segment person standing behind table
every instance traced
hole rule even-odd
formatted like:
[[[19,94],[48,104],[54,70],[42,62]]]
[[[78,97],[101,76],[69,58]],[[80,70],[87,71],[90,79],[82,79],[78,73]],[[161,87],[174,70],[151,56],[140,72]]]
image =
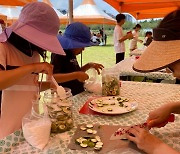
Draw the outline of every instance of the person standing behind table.
[[[136,71],[144,73],[156,71],[160,70],[164,68],[169,68],[173,74],[176,78],[180,79],[180,22],[180,8],[168,14],[164,18],[160,23],[157,28],[153,29],[153,40],[150,45],[146,48],[144,52],[138,60],[137,59],[132,68]],[[177,151],[163,142],[155,136],[150,133],[145,129],[141,128],[134,127],[128,131],[135,136],[127,135],[127,138],[137,144],[137,147],[149,154],[179,154],[179,151]],[[180,114],[180,100],[175,102],[169,102],[159,107],[153,111],[151,111],[147,120],[147,124],[149,128],[156,127],[163,127],[166,125],[171,113]],[[175,128],[178,131],[173,133],[179,133],[179,125]],[[177,142],[179,142],[179,136],[177,136]],[[175,120],[179,121],[179,117]]]
[[[139,24],[138,24],[133,28],[135,30],[132,31],[133,37],[133,39],[131,40],[129,45],[130,51],[131,52],[136,49],[137,49],[137,42],[143,43],[143,41],[139,39],[138,40],[139,34],[139,30],[141,29],[141,25]]]
[[[116,19],[117,23],[114,29],[113,39],[114,43],[114,47],[116,55],[116,64],[121,61],[124,60],[125,52],[125,43],[124,41],[128,39],[132,39],[133,37],[132,33],[128,33],[125,35],[124,36],[122,26],[125,22],[125,15],[123,14],[118,14],[117,16],[116,14]]]
[[[100,75],[100,71],[103,67],[103,65],[95,63],[88,63],[81,67],[79,65],[76,58],[76,55],[81,54],[85,47],[88,47],[94,45],[91,41],[91,34],[89,28],[85,25],[79,22],[75,22],[69,25],[68,25],[63,36],[58,35],[58,37],[59,41],[63,48],[66,54],[66,56],[56,55],[58,54],[52,54],[51,57],[51,63],[54,67],[53,70],[54,76],[57,82],[64,87],[66,87],[70,88],[73,95],[75,95],[84,91],[84,84],[83,82],[89,78],[87,74],[85,73],[88,69],[93,68],[95,68]]]
[[[1,139],[17,130],[21,128],[22,124],[22,119],[24,115],[31,111],[32,105],[32,100],[38,98],[38,94],[39,90],[38,85],[38,73],[46,73],[50,79],[52,75],[53,70],[52,65],[44,62],[40,62],[40,55],[44,55],[44,51],[48,50],[49,51],[61,54],[65,54],[57,39],[57,35],[60,24],[59,23],[59,19],[55,11],[48,5],[42,2],[32,2],[24,6],[22,10],[18,20],[13,24],[9,27],[6,28],[4,32],[0,34],[0,77],[0,90],[2,90],[2,102],[0,122],[0,139]],[[45,85],[43,83],[42,87],[43,89]]]

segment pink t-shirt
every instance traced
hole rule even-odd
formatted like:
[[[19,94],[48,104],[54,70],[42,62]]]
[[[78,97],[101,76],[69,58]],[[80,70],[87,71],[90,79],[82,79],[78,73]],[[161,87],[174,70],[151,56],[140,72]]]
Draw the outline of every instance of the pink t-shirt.
[[[31,110],[32,104],[32,100],[36,98],[38,90],[38,88],[34,82],[38,79],[37,75],[33,74],[25,76],[22,79],[18,80],[16,84],[5,89],[3,89],[2,94],[1,116],[0,119],[0,139],[21,128],[23,116]],[[40,60],[39,54],[35,51],[32,57],[30,57],[21,52],[8,42],[4,42],[6,43],[0,43],[0,65],[2,69],[2,65],[3,66],[5,70],[12,70],[21,66],[28,64],[39,62]]]

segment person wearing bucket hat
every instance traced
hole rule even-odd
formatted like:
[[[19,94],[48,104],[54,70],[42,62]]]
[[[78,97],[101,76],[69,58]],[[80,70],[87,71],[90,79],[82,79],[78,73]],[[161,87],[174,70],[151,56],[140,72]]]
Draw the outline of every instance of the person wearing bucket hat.
[[[51,64],[44,62],[40,62],[40,55],[44,55],[44,51],[48,50],[55,53],[65,55],[65,54],[57,38],[60,23],[57,15],[53,9],[48,5],[42,2],[32,2],[24,6],[22,10],[18,20],[11,26],[6,28],[4,32],[0,36],[0,77],[1,75],[0,84],[0,90],[2,90],[2,101],[0,121],[0,138],[2,138],[13,132],[21,127],[22,121],[23,116],[31,110],[32,104],[32,99],[37,99],[39,91],[38,84],[38,73],[46,73],[50,78],[52,75],[53,69]]]
[[[76,55],[81,54],[85,47],[88,47],[94,45],[91,41],[91,34],[89,28],[85,25],[79,22],[75,22],[69,25],[68,25],[63,36],[59,35],[58,36],[59,41],[64,50],[67,56],[63,56],[59,55],[53,53],[51,56],[51,64],[54,66],[53,71],[55,79],[64,87],[66,87],[70,88],[73,95],[75,95],[83,91],[84,91],[84,89],[83,82],[89,78],[87,74],[84,72],[91,68],[95,68],[98,72],[100,75],[100,71],[103,67],[103,65],[95,63],[89,63],[85,65],[80,68],[76,58]]]
[[[180,36],[180,8],[170,13],[166,16],[164,18],[160,23],[158,27],[153,30],[154,41],[150,44],[141,56],[135,63],[133,67],[135,71],[144,72],[149,72],[159,70],[163,68],[169,68],[172,72],[174,76],[180,79]],[[167,145],[151,134],[147,131],[142,128],[132,128],[129,132],[135,136],[127,135],[128,139],[136,143],[138,147],[143,150],[147,153],[161,154],[162,153],[174,154],[178,154],[179,152]],[[180,114],[180,102],[170,102],[160,107],[153,111],[151,111],[147,120],[147,125],[149,128],[156,127],[162,127],[166,125],[171,113]]]

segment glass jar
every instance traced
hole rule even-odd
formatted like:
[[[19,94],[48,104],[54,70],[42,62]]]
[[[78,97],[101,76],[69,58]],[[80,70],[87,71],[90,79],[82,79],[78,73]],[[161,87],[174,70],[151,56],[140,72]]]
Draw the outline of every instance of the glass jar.
[[[50,88],[52,89],[47,89],[44,93],[43,99],[44,103],[54,103],[58,102],[60,98],[59,97],[57,92],[56,89],[54,89]]]
[[[70,130],[73,126],[73,120],[71,108],[72,104],[72,96],[71,89],[67,88],[65,88],[66,94],[66,98],[61,99],[57,94],[57,93],[54,89],[50,89],[45,92],[44,98],[44,102],[45,102],[48,109],[48,113],[50,117],[52,123],[51,128],[51,133],[61,133]]]
[[[120,94],[119,75],[118,73],[111,69],[106,69],[108,68],[102,70],[102,95],[107,96],[115,96]]]

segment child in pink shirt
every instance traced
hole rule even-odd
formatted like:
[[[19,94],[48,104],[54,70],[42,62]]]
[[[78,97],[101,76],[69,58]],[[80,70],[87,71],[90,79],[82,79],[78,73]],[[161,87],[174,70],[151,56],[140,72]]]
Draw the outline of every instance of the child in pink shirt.
[[[45,3],[39,2],[34,2],[26,5],[22,10],[18,20],[11,26],[6,28],[4,32],[0,36],[0,77],[0,90],[2,90],[2,100],[0,122],[0,139],[21,128],[22,118],[27,112],[31,110],[32,103],[31,103],[33,99],[37,99],[38,87],[38,73],[45,73],[49,76],[53,75],[52,74],[52,65],[44,62],[40,62],[40,55],[44,56],[44,51],[47,50],[59,54],[65,54],[57,38],[57,34],[59,29],[59,19],[57,15],[53,9]]]

